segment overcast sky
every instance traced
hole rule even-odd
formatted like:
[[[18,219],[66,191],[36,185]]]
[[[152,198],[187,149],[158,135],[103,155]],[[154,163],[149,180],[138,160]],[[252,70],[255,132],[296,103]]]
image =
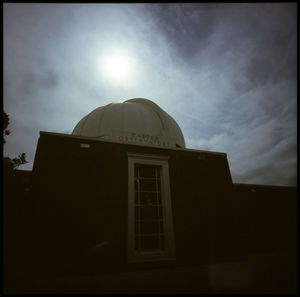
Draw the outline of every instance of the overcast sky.
[[[138,97],[147,98],[155,102],[174,118],[181,128],[188,148],[221,152],[227,153],[233,182],[276,185],[295,186],[297,174],[297,86],[296,82],[297,76],[297,7],[296,3],[234,4],[76,4],[13,4],[5,3],[4,11],[4,109],[9,115],[11,132],[4,147],[4,154],[13,157],[24,151],[30,163],[19,168],[31,170],[40,131],[70,133],[81,118],[97,107],[113,102],[119,102]],[[132,72],[123,79],[113,80],[101,67],[101,60],[115,50],[130,58]]]

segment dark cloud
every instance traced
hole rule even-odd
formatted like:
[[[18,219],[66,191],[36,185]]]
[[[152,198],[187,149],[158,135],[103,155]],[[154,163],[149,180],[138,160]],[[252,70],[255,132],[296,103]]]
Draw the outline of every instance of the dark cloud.
[[[57,86],[59,80],[57,75],[52,71],[48,69],[48,70],[45,71],[40,73],[30,72],[29,72],[22,74],[19,87],[19,91],[26,96],[23,97],[25,98],[32,95],[41,89],[45,90],[51,88],[53,88]]]
[[[190,59],[201,51],[209,41],[209,39],[216,27],[216,19],[213,14],[215,7],[210,5],[200,4],[202,5],[192,5],[188,4],[184,5],[178,4],[163,4],[159,5],[145,5],[144,10],[146,16],[152,18],[158,29],[168,40],[175,50],[176,54]]]

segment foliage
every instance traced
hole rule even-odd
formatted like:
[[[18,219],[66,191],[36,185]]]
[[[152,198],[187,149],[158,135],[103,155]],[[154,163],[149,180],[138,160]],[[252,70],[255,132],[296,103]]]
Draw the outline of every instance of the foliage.
[[[18,168],[21,165],[28,163],[26,159],[25,153],[20,153],[22,154],[19,154],[18,158],[14,158],[12,159],[8,157],[4,157],[3,159],[4,165],[3,163],[4,168],[6,168],[10,170],[14,170]]]
[[[28,163],[25,153],[21,153],[17,158],[14,158],[12,159],[8,157],[4,157],[3,160],[3,168],[5,172],[6,173],[15,170],[21,165]],[[5,144],[6,142],[4,137],[5,135],[9,135],[11,133],[8,129],[9,121],[10,123],[9,115],[7,114],[3,111],[3,143]]]
[[[10,130],[7,129],[9,124],[9,118],[8,114],[6,114],[3,110],[3,142],[5,145],[6,141],[4,137],[5,135],[9,135],[11,133]]]

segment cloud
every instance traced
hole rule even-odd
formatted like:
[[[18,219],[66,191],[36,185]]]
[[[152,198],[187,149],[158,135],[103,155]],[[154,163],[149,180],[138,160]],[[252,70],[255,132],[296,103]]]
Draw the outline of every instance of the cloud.
[[[232,175],[234,182],[255,183],[264,183],[278,185],[295,185],[297,173],[297,157],[296,128],[295,124],[296,118],[296,111],[291,111],[295,104],[290,104],[276,114],[273,113],[269,114],[263,113],[259,116],[255,116],[254,111],[259,109],[259,106],[252,109],[253,113],[251,117],[247,118],[245,122],[240,122],[240,118],[231,118],[226,124],[226,129],[222,132],[213,135],[207,139],[203,138],[188,138],[186,142],[190,146],[200,149],[227,152]],[[222,126],[222,122],[217,124]]]

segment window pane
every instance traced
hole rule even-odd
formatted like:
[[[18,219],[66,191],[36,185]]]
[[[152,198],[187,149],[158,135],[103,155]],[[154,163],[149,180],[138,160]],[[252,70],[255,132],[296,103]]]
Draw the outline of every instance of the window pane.
[[[137,164],[139,167],[139,177],[153,178],[157,178],[156,177],[158,173],[156,172],[159,171],[159,166],[139,164]]]
[[[155,179],[153,180],[139,179],[139,186],[140,186],[139,190],[142,191],[157,191],[157,181]]]
[[[143,220],[155,220],[159,219],[158,214],[158,210],[157,206],[141,206],[140,209],[140,219]]]
[[[140,204],[147,205],[156,205],[160,203],[161,203],[160,194],[161,193],[153,192],[155,193],[147,192],[141,192],[140,195]]]
[[[159,221],[144,221],[140,223],[141,229],[141,234],[158,234],[159,232]]]
[[[159,236],[141,236],[141,249],[144,250],[156,250],[160,249],[160,240]]]

